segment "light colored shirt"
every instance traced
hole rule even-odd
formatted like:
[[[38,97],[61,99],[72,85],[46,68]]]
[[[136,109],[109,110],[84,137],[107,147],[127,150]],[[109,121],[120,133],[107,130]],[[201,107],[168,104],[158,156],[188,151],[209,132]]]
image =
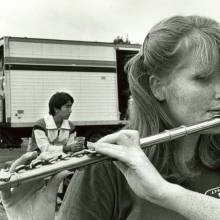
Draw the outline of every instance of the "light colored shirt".
[[[32,136],[29,148],[28,150],[31,151],[36,150],[37,147],[41,152],[47,151],[60,153],[63,152],[63,145],[64,145],[68,142],[71,132],[72,134],[75,129],[74,125],[71,121],[67,120],[63,120],[63,121],[60,128],[57,127],[53,118],[51,115],[50,115],[43,118],[36,122],[33,128]]]

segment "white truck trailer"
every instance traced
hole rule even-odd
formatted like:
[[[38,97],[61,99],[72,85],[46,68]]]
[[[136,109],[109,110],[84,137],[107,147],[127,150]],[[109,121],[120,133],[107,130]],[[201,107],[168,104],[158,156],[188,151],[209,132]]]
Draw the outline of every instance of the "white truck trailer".
[[[70,93],[74,98],[73,111],[70,118],[75,124],[78,135],[83,135],[90,139],[95,136],[103,135],[107,132],[119,128],[126,120],[126,116],[127,104],[129,93],[127,81],[127,77],[124,71],[124,65],[129,58],[136,54],[140,47],[138,44],[119,44],[100,42],[92,42],[30,38],[10,37],[2,37],[0,40],[0,147],[12,146],[19,146],[21,142],[21,137],[30,137],[33,123],[48,113],[48,101],[52,94],[58,91],[64,91]]]

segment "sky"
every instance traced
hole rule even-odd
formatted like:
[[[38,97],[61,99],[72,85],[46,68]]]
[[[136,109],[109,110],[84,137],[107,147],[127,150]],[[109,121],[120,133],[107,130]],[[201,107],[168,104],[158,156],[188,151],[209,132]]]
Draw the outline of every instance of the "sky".
[[[142,43],[145,36],[153,25],[164,18],[175,15],[189,15],[196,14],[210,17],[220,21],[220,0],[61,0],[0,0],[1,9],[0,16],[0,37],[5,36],[43,38],[56,39],[73,40],[111,42],[118,36],[129,39],[133,43]]]

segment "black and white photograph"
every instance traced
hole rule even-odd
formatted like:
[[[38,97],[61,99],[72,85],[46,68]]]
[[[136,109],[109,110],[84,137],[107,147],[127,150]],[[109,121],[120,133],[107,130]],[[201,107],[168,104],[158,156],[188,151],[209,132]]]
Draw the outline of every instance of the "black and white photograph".
[[[220,220],[220,214],[220,12],[220,3],[216,0],[92,0],[65,0],[61,1],[55,0],[0,0],[1,5],[0,22],[0,220]]]

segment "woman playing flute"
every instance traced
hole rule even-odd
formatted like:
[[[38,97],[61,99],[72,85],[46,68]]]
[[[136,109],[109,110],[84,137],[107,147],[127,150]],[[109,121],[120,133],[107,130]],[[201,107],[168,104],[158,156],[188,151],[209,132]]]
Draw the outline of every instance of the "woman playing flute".
[[[115,158],[115,162],[107,161],[78,170],[74,175],[67,190],[63,203],[56,219],[71,220],[141,220],[145,219],[156,220],[179,220],[188,219],[211,220],[220,218],[220,202],[219,198],[220,186],[220,177],[219,173],[220,165],[220,143],[219,138],[220,126],[212,129],[183,137],[171,142],[152,146],[144,152],[140,148],[139,138],[149,136],[183,124],[188,126],[214,117],[220,113],[220,28],[219,23],[211,19],[198,16],[174,16],[161,21],[152,28],[146,37],[139,53],[129,61],[127,67],[131,96],[129,111],[129,130],[123,130],[117,133],[109,135],[99,140],[95,145],[95,150],[99,153]],[[7,190],[2,192],[4,206],[8,215],[9,219],[54,219],[54,207],[56,191],[60,181],[69,173],[64,171],[52,178],[47,186],[42,188],[42,181],[35,183],[23,185],[13,191]],[[11,170],[19,164],[24,163],[36,155],[32,153],[21,158],[12,165]],[[48,205],[49,200],[51,208],[42,209]]]

